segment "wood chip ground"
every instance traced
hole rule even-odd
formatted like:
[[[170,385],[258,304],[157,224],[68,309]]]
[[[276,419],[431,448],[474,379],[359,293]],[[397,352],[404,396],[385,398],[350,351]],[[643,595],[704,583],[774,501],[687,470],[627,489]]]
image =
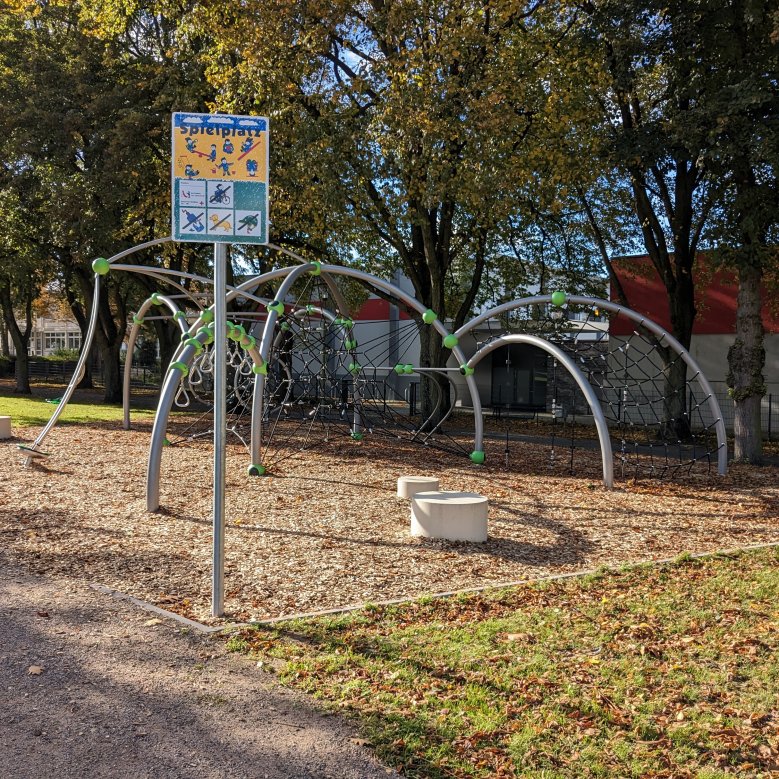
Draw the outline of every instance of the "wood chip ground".
[[[369,437],[359,443],[340,436],[313,450],[289,452],[270,477],[249,477],[245,447],[236,442],[229,445],[226,517],[226,615],[233,620],[256,619],[502,583],[620,563],[670,557],[683,552],[701,552],[779,540],[779,468],[734,466],[725,478],[703,465],[682,480],[622,479],[611,492],[601,487],[599,453],[576,451],[573,477],[567,452],[559,450],[553,464],[548,445],[511,441],[508,467],[502,439],[486,442],[487,464],[473,466],[467,458],[390,439]],[[32,440],[38,429],[16,428],[16,440],[1,444],[0,540],[4,554],[35,572],[69,576],[105,585],[194,619],[210,623],[211,561],[211,448],[207,440],[166,448],[163,460],[161,513],[145,511],[145,475],[151,423],[141,422],[128,432],[113,424],[55,427],[44,447],[52,456],[25,469],[15,444]],[[438,476],[442,489],[475,491],[489,498],[489,541],[483,545],[414,539],[409,535],[409,502],[395,498],[397,478],[409,474]]]

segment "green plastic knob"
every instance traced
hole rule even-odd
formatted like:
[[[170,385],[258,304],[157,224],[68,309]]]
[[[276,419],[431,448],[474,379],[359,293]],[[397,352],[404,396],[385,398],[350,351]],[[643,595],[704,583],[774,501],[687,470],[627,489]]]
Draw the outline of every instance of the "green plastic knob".
[[[351,434],[351,438],[356,441],[360,441],[364,438],[362,433],[357,431],[353,431]]]
[[[350,339],[352,340],[347,339],[344,344],[346,350],[354,350],[358,347],[358,342],[354,339]]]
[[[170,366],[170,370],[178,369],[182,373],[182,377],[186,377],[189,372],[189,368],[185,363],[176,361],[178,362],[173,362]]]
[[[290,328],[289,322],[283,321],[280,325],[280,329],[283,331],[288,331]]]
[[[396,374],[400,375],[404,373],[404,367],[406,367],[402,364],[396,364],[394,367],[394,372],[395,370]]]
[[[92,264],[92,270],[98,275],[106,275],[110,269],[110,265],[107,259],[101,257],[94,260]]]
[[[267,362],[263,362],[260,364],[254,363],[252,366],[252,372],[256,375],[267,375],[268,371],[268,367]]]
[[[141,317],[136,316],[138,315],[133,315],[132,320],[135,325],[142,325],[144,321],[145,320]]]
[[[284,304],[279,301],[275,300],[266,306],[268,312],[275,312],[278,314],[284,314]]]
[[[403,366],[403,370],[404,374],[410,374],[414,373],[414,366],[411,364],[406,364]]]
[[[247,470],[250,476],[261,476],[266,474],[268,469],[263,465],[250,465]]]
[[[312,267],[309,271],[311,275],[317,276],[321,274],[321,262],[315,261],[311,263]]]
[[[151,295],[150,299],[152,304],[155,305],[161,305],[163,302],[159,294],[155,292]]]
[[[342,321],[343,326],[348,329],[352,329],[354,325],[354,323],[352,319],[348,318],[344,318]]]
[[[354,361],[356,362],[351,362],[348,367],[348,369],[352,374],[356,374],[360,372],[361,368],[361,366],[358,362]]]
[[[461,374],[465,376],[469,376],[474,374],[474,368],[467,365],[468,364],[464,364],[460,366],[460,370]]]
[[[422,316],[423,322],[428,325],[433,323],[437,318],[437,314],[431,309],[427,309]]]
[[[444,338],[443,343],[444,346],[449,349],[452,349],[458,345],[459,340],[454,334],[449,334]]]
[[[203,323],[209,323],[214,321],[214,311],[210,309],[206,309],[201,312],[200,317]]]
[[[194,338],[188,338],[184,343],[185,346],[190,346],[194,347],[197,353],[200,353],[203,349],[203,345],[198,339]]]
[[[551,301],[553,305],[559,307],[565,304],[567,300],[567,294],[563,291],[558,290],[553,293],[551,297]]]
[[[180,311],[176,311],[173,315],[173,319],[178,321],[186,318],[186,314],[182,311],[178,310]]]
[[[485,460],[485,455],[484,451],[479,450],[475,450],[470,454],[470,458],[473,463],[478,464],[483,464]]]

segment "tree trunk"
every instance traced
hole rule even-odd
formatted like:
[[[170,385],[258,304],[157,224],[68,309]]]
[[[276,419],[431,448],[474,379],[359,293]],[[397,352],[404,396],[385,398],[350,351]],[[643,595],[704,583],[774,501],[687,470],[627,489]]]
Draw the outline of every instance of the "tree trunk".
[[[667,348],[660,348],[664,363],[663,418],[660,432],[662,440],[675,441],[689,440],[691,433],[690,420],[687,407],[687,364],[674,350]],[[669,304],[672,333],[685,349],[690,349],[695,312],[694,293],[690,274],[677,271],[676,282],[669,290]],[[689,268],[689,263],[684,267]]]
[[[420,429],[430,430],[440,422],[449,410],[451,401],[450,394],[450,384],[445,375],[438,373],[423,373],[420,380],[422,425]],[[442,368],[446,366],[449,352],[443,345],[441,336],[430,325],[420,324],[420,366]]]
[[[94,386],[93,382],[92,363],[92,357],[87,357],[84,367],[84,373],[77,387],[79,389],[92,389]],[[83,352],[86,345],[85,330],[81,328],[81,345],[79,351],[80,356]]]
[[[101,345],[101,355],[103,363],[104,395],[105,402],[122,402],[122,379],[119,355],[122,341]]]
[[[175,351],[180,342],[180,329],[171,322],[163,320],[156,320],[153,322],[159,346],[160,358],[160,370],[162,377],[166,373],[168,366]]]
[[[10,349],[9,333],[4,321],[0,321],[0,353],[5,357],[10,358],[11,354]]]
[[[765,363],[764,334],[761,316],[761,286],[762,272],[760,266],[744,263],[738,269],[739,285],[737,303],[736,338],[728,353],[729,370],[727,380],[730,394],[734,401],[734,459],[739,462],[762,464],[761,402],[766,390],[763,373]]]
[[[28,353],[30,336],[32,332],[32,306],[33,298],[28,294],[25,301],[25,327],[23,331],[18,325],[13,308],[10,285],[3,283],[0,287],[0,302],[4,321],[13,341],[16,353],[15,366],[15,376],[16,384],[14,392],[21,394],[31,394],[29,379],[29,360]]]

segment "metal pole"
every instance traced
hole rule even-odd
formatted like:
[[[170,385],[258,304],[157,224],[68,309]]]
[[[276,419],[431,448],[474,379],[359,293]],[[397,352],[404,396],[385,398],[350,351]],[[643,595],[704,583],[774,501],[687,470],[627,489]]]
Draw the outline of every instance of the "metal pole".
[[[225,474],[226,458],[226,342],[227,338],[226,317],[226,244],[215,243],[214,248],[214,307],[215,315],[214,368],[214,435],[213,494],[213,568],[212,591],[212,616],[222,616],[224,612],[224,533]]]

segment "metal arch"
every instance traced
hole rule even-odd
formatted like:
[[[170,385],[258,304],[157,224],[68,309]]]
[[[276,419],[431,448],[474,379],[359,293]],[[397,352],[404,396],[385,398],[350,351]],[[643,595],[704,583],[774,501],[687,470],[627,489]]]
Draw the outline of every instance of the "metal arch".
[[[332,294],[333,299],[336,305],[336,309],[340,314],[345,315],[348,313],[348,306],[340,290],[330,276],[323,272],[323,280]],[[310,261],[290,250],[275,244],[267,244],[268,248],[290,257],[301,264],[309,264]]]
[[[468,367],[473,368],[487,355],[502,345],[514,343],[532,345],[545,351],[552,356],[566,368],[572,376],[583,393],[592,411],[600,443],[602,457],[603,479],[604,486],[610,490],[613,486],[613,454],[608,426],[600,404],[594,391],[584,375],[570,356],[556,345],[540,337],[526,334],[510,334],[496,339],[488,343],[475,353],[468,363]]]
[[[77,385],[83,376],[87,359],[90,352],[97,324],[100,287],[100,275],[95,273],[95,284],[89,322],[86,335],[81,347],[81,352],[73,375],[51,417],[29,448],[34,451],[40,446],[53,428],[67,405]],[[151,240],[122,251],[109,257],[107,261],[111,266],[120,259],[147,248],[172,241],[171,237]],[[25,466],[29,465],[32,459],[28,456],[25,460]]]
[[[332,265],[321,265],[322,273],[330,273],[334,275],[345,275],[375,286],[400,300],[422,315],[426,310],[425,306],[403,290],[391,283],[360,270]],[[474,450],[479,451],[483,449],[483,421],[481,401],[476,383],[473,375],[466,375],[465,380],[470,394],[474,417]],[[431,325],[443,338],[450,333],[437,317]],[[451,350],[459,365],[465,364],[466,360],[461,348],[457,345]],[[454,335],[459,336],[457,331]]]
[[[256,374],[252,402],[250,446],[250,465],[260,465],[263,407],[263,401],[265,382],[265,374]],[[273,334],[278,316],[277,311],[269,311],[263,327],[263,333],[259,345],[259,353],[262,361],[267,362],[273,338]],[[299,277],[316,268],[313,264],[308,263],[292,268],[288,268],[286,276],[276,292],[276,299],[282,302],[293,284]]]
[[[710,411],[714,420],[718,449],[718,475],[727,474],[727,435],[723,417],[719,404],[711,386],[698,364],[680,342],[653,321],[628,308],[610,301],[582,296],[571,295],[567,297],[567,303],[595,307],[625,316],[651,332],[675,351],[693,372],[691,379],[696,379],[706,395]],[[537,295],[511,301],[489,310],[470,320],[454,333],[458,338],[489,319],[497,317],[512,310],[536,304],[552,304],[552,295]]]
[[[129,430],[131,426],[130,421],[130,390],[133,355],[136,339],[141,326],[143,317],[150,307],[158,302],[164,303],[174,316],[181,311],[177,304],[169,297],[155,293],[155,295],[148,298],[136,312],[129,336],[125,361],[123,381],[123,429]],[[179,319],[178,324],[183,333],[189,332],[187,325]]]

